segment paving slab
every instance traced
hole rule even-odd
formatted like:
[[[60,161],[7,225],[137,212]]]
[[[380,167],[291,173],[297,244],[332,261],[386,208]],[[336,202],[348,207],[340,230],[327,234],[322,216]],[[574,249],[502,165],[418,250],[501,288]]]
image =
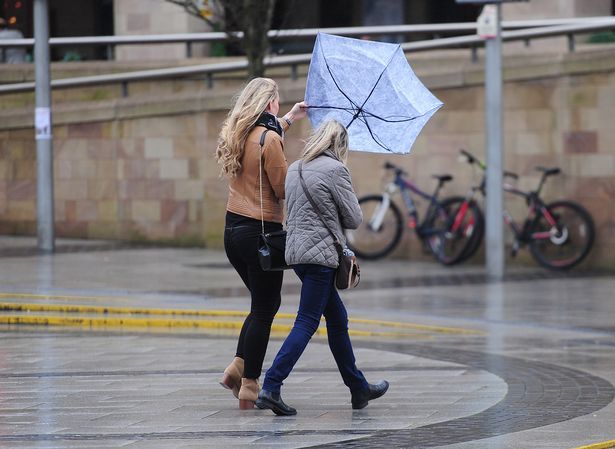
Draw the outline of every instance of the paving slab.
[[[232,447],[295,448],[303,447],[352,448],[403,447],[498,448],[571,448],[614,439],[615,398],[615,278],[607,273],[577,272],[563,275],[528,266],[512,266],[504,283],[488,283],[481,265],[446,268],[424,262],[387,260],[362,264],[365,282],[356,290],[342,293],[351,317],[427,326],[422,334],[352,337],[359,365],[370,381],[385,378],[391,382],[390,392],[363,410],[352,411],[348,391],[343,385],[324,338],[316,336],[283,388],[284,399],[299,410],[297,417],[277,417],[267,410],[240,411],[233,397],[216,383],[233,354],[236,338],[233,331],[157,329],[0,326],[0,446],[15,448],[153,448]],[[250,300],[222,252],[216,250],[129,247],[112,242],[62,242],[64,250],[50,257],[31,251],[32,240],[0,236],[0,303],[70,304],[196,310],[245,310]],[[292,314],[297,310],[299,284],[293,273],[286,272],[281,311]],[[273,335],[264,366],[269,366],[284,336]],[[368,320],[361,328],[383,330]]]

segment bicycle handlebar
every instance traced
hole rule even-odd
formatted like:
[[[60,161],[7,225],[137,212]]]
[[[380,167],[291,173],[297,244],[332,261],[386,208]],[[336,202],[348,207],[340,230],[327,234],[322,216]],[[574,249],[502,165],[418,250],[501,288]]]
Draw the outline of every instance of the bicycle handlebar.
[[[460,153],[465,157],[468,163],[478,165],[484,172],[486,169],[486,164],[485,164],[473,155],[464,149],[460,149]],[[503,171],[503,176],[511,178],[515,180],[519,180],[519,175],[515,173],[507,171]]]
[[[482,170],[486,170],[486,165],[481,161],[473,155],[464,149],[460,149],[460,153],[464,156],[469,164],[475,164],[479,166]]]
[[[388,170],[393,170],[397,173],[395,174],[400,174],[407,175],[407,172],[402,169],[394,164],[393,164],[388,161],[383,165],[383,169],[384,168]]]

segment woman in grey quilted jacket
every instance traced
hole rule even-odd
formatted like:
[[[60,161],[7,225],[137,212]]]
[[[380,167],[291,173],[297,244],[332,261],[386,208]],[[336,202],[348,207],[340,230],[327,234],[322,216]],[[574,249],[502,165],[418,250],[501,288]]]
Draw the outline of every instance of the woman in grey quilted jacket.
[[[355,359],[348,332],[348,319],[345,307],[334,285],[335,272],[339,262],[333,239],[323,221],[324,220],[340,242],[345,242],[343,228],[355,229],[361,223],[362,213],[353,189],[349,172],[345,164],[348,153],[348,135],[346,130],[339,122],[331,121],[325,123],[315,131],[308,141],[301,158],[289,167],[285,185],[287,208],[287,228],[286,261],[291,265],[302,282],[300,305],[293,328],[283,344],[265,378],[257,403],[258,408],[268,408],[278,415],[294,415],[297,411],[283,402],[280,395],[281,386],[290,373],[318,327],[322,316],[326,319],[329,346],[345,384],[350,389],[352,409],[361,409],[367,405],[368,401],[382,396],[388,388],[388,382],[382,381],[377,384],[369,384],[362,373],[356,366]],[[316,212],[305,194],[300,178],[301,173],[313,200],[320,213]]]

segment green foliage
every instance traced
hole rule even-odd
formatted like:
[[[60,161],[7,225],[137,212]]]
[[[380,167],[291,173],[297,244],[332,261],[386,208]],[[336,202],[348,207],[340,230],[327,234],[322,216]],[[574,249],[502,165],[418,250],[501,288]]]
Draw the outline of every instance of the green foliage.
[[[74,51],[67,51],[64,55],[62,59],[63,62],[68,62],[81,61],[82,59],[81,55],[78,52]]]
[[[227,51],[225,43],[221,42],[215,42],[211,44],[211,46],[210,55],[215,57],[226,56],[227,56]],[[221,31],[221,27],[219,23],[214,23],[212,29],[213,27],[213,31]]]
[[[590,36],[588,42],[591,43],[615,43],[615,32],[608,31],[604,31],[604,32],[597,33]]]

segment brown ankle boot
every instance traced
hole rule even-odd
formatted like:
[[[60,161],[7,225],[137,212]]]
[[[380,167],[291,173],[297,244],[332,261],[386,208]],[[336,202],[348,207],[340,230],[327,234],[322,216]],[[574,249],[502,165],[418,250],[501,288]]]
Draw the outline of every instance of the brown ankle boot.
[[[258,394],[260,389],[257,379],[241,378],[241,388],[238,395],[240,409],[244,410],[253,408],[258,398]]]
[[[244,360],[236,356],[231,363],[227,367],[224,371],[224,375],[220,383],[224,388],[232,390],[233,395],[238,398],[242,378],[244,369]]]

